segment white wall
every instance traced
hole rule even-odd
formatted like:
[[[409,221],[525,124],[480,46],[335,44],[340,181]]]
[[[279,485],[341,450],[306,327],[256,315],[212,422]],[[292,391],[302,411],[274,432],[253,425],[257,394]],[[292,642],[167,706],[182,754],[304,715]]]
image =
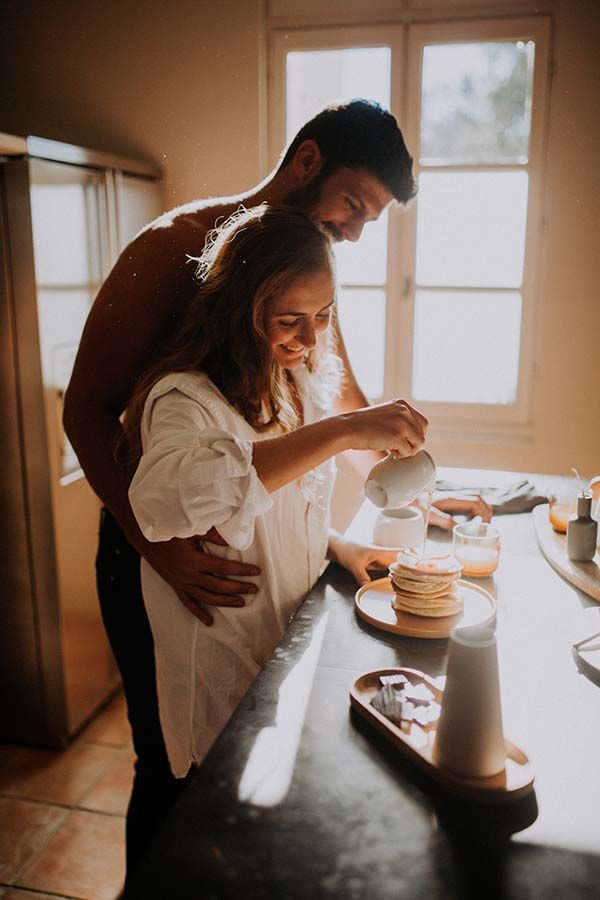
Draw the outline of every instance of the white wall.
[[[600,471],[600,119],[598,101],[600,94],[600,6],[594,2],[570,2],[563,0],[557,7],[554,32],[555,73],[551,89],[545,200],[546,230],[544,235],[538,325],[538,371],[534,402],[535,441],[532,447],[521,453],[525,462],[539,460],[544,470],[567,472],[574,465],[591,474]]]
[[[239,191],[252,185],[262,173],[260,135],[262,128],[264,78],[262,46],[264,37],[263,0],[105,0],[101,2],[2,0],[3,27],[0,31],[1,80],[0,84],[0,132],[35,134],[99,149],[152,159],[164,165],[167,178],[168,207],[204,195]]]

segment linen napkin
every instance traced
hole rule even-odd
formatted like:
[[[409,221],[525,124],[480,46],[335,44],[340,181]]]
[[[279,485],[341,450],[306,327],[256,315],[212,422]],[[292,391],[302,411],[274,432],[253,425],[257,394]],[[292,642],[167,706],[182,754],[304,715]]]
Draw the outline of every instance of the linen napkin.
[[[435,490],[455,494],[467,494],[479,493],[486,503],[492,506],[494,515],[529,512],[538,505],[549,502],[547,497],[538,493],[535,485],[530,481],[526,479],[506,487],[498,488],[486,486],[467,487],[443,480],[436,481]]]

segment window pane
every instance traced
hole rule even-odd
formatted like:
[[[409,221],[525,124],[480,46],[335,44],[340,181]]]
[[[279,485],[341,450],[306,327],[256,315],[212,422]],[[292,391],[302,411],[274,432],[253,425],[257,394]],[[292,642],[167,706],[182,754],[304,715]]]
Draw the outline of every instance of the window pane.
[[[51,441],[61,447],[61,475],[67,475],[79,468],[76,456],[60,425],[62,404],[61,397],[68,384],[84,325],[102,276],[103,240],[103,208],[105,204],[104,176],[100,173],[52,161],[32,160],[30,164],[31,186],[31,208],[37,288],[37,306],[41,360]]]
[[[88,230],[89,201],[94,199],[87,184],[37,184],[33,182],[31,189],[31,201],[32,223],[36,248],[35,261],[38,282],[48,285],[79,285],[98,280],[98,274],[89,270],[91,261]]]
[[[38,291],[38,316],[41,358],[45,385],[64,391],[67,387],[79,342],[93,299],[93,293],[87,290],[40,289]]]
[[[31,209],[36,275],[38,290],[38,319],[44,383],[62,390],[66,389],[72,365],[84,324],[101,280],[101,205],[104,197],[103,176],[94,172],[50,161],[32,160],[30,164],[31,180]]]
[[[342,103],[358,97],[378,102],[388,109],[390,105],[391,51],[389,47],[372,48],[349,48],[319,51],[296,51],[287,53],[286,100],[286,140],[290,141],[302,125],[328,104]],[[387,213],[378,222],[366,225],[358,245],[341,244],[335,247],[339,283],[344,284],[384,285],[386,279],[387,259]]]
[[[517,391],[521,313],[521,295],[515,292],[497,293],[475,292],[449,292],[418,290],[415,299],[415,322],[413,356],[413,378],[412,393],[415,400],[494,404],[515,403]]]
[[[534,44],[520,42],[491,42],[425,46],[423,53],[421,113],[420,159],[423,165],[450,163],[527,163],[529,144]]]
[[[418,284],[431,286],[520,287],[522,282],[527,205],[528,175],[523,171],[503,172],[424,172],[420,174],[417,219],[417,253],[416,280]]]
[[[343,103],[355,98],[362,98],[378,102],[386,108],[390,107],[390,78],[391,50],[387,47],[372,48],[352,48],[322,51],[296,51],[287,53],[286,141],[291,140],[302,125],[323,108],[332,103]]]
[[[342,333],[353,371],[361,388],[369,398],[382,397],[384,384],[385,323],[385,292],[381,290],[342,290],[338,294],[338,315]]]
[[[348,241],[341,242],[334,245],[334,252],[336,259],[338,280],[340,284],[375,285],[384,285],[386,281],[386,275],[388,214],[386,210],[376,222],[370,222],[365,225],[359,242],[355,244]]]

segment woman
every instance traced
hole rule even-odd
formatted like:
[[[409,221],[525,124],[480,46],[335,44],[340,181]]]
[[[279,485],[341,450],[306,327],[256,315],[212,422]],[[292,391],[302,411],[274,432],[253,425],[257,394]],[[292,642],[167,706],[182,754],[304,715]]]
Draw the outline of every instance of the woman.
[[[160,715],[171,767],[177,777],[187,774],[191,762],[200,762],[261,667],[269,659],[301,602],[318,577],[326,555],[349,568],[364,570],[369,562],[390,563],[393,554],[353,545],[328,530],[328,507],[333,480],[332,456],[346,449],[394,449],[401,455],[410,455],[423,445],[426,421],[402,400],[335,416],[329,414],[340,379],[340,364],[332,349],[329,328],[335,300],[334,266],[328,237],[300,211],[262,207],[236,214],[212,236],[200,259],[199,274],[202,285],[168,351],[142,376],[129,406],[124,427],[139,464],[130,487],[129,500],[145,538],[156,541],[197,536],[221,544],[220,555],[258,565],[262,574],[253,597],[240,609],[217,608],[211,629],[203,628],[156,572],[142,559],[142,588],[154,638]]]

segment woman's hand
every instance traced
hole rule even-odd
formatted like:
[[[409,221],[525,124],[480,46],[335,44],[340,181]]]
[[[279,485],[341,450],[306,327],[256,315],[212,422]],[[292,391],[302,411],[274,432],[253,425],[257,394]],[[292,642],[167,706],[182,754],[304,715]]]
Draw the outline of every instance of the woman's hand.
[[[369,569],[385,569],[396,559],[398,548],[379,547],[374,545],[362,545],[347,539],[338,533],[331,531],[328,552],[328,557],[350,571],[360,586],[370,582]]]
[[[352,411],[340,416],[349,430],[350,450],[388,450],[401,458],[413,455],[424,446],[426,432],[428,427],[428,420],[412,406],[402,399],[397,399],[393,401]]]

